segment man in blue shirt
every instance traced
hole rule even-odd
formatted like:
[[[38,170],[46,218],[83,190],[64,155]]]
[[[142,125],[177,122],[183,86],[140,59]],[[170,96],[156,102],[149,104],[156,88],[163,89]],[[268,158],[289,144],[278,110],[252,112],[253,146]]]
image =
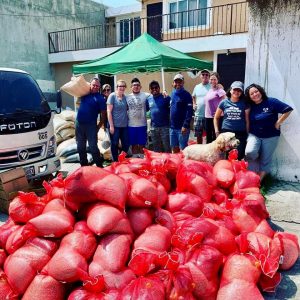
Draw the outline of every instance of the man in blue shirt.
[[[170,142],[173,153],[177,153],[185,148],[188,144],[189,137],[190,131],[190,124],[193,114],[193,105],[192,98],[191,94],[184,89],[184,78],[181,74],[177,74],[173,80],[173,85],[174,89],[171,94],[170,117]]]
[[[147,110],[150,110],[151,118],[151,127],[150,129],[152,142],[153,146],[153,150],[157,152],[171,152],[170,145],[169,129],[170,127],[170,96],[164,96],[160,91],[160,87],[158,82],[153,80],[149,83],[149,88],[151,95],[147,98],[146,103]]]
[[[88,141],[89,149],[92,155],[93,161],[98,167],[103,167],[103,159],[100,155],[100,152],[97,143],[98,139],[97,138],[98,129],[106,122],[106,105],[104,97],[99,93],[100,89],[100,82],[98,78],[93,78],[90,84],[90,94],[82,97],[78,111],[77,116],[75,127],[76,139],[77,145],[77,149],[79,156],[81,166],[86,166],[88,165],[86,144]],[[98,127],[97,123],[98,114],[101,113],[101,120]]]

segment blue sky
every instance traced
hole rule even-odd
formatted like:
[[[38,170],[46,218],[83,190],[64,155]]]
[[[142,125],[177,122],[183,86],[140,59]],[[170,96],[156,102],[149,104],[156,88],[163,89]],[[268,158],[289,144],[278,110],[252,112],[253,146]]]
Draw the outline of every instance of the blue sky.
[[[103,3],[105,5],[113,7],[116,7],[130,5],[139,3],[135,0],[92,0],[99,3]]]

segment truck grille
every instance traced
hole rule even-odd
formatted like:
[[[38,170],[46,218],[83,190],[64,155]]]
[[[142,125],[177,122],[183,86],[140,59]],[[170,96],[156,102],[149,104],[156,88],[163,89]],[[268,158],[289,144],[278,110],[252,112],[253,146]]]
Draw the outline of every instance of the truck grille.
[[[12,166],[16,164],[20,165],[21,164],[25,164],[29,163],[33,160],[37,160],[42,159],[45,154],[46,147],[46,143],[38,145],[30,146],[29,146],[25,148],[22,148],[11,150],[0,151],[0,168],[4,167],[8,167]]]

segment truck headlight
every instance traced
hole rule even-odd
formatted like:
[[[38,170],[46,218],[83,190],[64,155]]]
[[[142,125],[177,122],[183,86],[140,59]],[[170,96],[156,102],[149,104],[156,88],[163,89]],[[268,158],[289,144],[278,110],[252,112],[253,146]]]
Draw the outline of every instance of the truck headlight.
[[[47,157],[50,157],[55,155],[56,149],[56,143],[55,136],[52,136],[49,141],[48,144]]]

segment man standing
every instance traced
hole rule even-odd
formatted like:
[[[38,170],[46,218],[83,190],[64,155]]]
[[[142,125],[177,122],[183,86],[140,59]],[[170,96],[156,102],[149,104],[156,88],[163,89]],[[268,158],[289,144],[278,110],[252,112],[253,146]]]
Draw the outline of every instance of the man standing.
[[[151,116],[151,127],[150,129],[153,146],[153,150],[157,152],[171,152],[170,145],[170,139],[169,135],[170,123],[170,97],[168,96],[165,97],[164,95],[160,93],[160,87],[158,82],[153,80],[149,85],[149,89],[151,93],[146,102],[147,110],[150,110]]]
[[[88,166],[86,143],[88,142],[89,148],[93,158],[93,162],[99,167],[103,167],[103,160],[100,153],[97,143],[98,139],[97,138],[98,129],[102,126],[101,125],[106,123],[106,104],[103,96],[99,93],[100,89],[100,82],[98,78],[93,78],[90,83],[90,92],[88,95],[81,97],[81,100],[77,115],[75,127],[76,138],[77,144],[77,150],[79,154],[80,162],[81,166]],[[98,127],[97,122],[98,114],[101,113],[101,120]]]
[[[143,149],[147,142],[147,132],[146,109],[146,100],[149,95],[148,93],[141,92],[141,86],[140,82],[138,78],[132,78],[131,85],[132,93],[127,96],[128,114],[128,128],[129,142],[132,148],[132,155],[138,157],[143,156]]]
[[[197,138],[197,142],[198,144],[202,144],[203,140],[203,134],[205,130],[205,107],[204,98],[210,88],[209,80],[210,72],[206,69],[202,70],[201,73],[200,77],[201,81],[202,82],[195,86],[195,87],[192,94],[193,100],[193,105],[195,112],[194,121],[194,125],[195,137]]]
[[[192,97],[189,92],[184,89],[184,78],[182,74],[177,74],[173,80],[173,85],[174,89],[171,94],[170,117],[170,142],[172,149],[172,153],[177,153],[185,148],[188,144],[189,135],[190,131],[190,124],[193,114],[193,110]]]

